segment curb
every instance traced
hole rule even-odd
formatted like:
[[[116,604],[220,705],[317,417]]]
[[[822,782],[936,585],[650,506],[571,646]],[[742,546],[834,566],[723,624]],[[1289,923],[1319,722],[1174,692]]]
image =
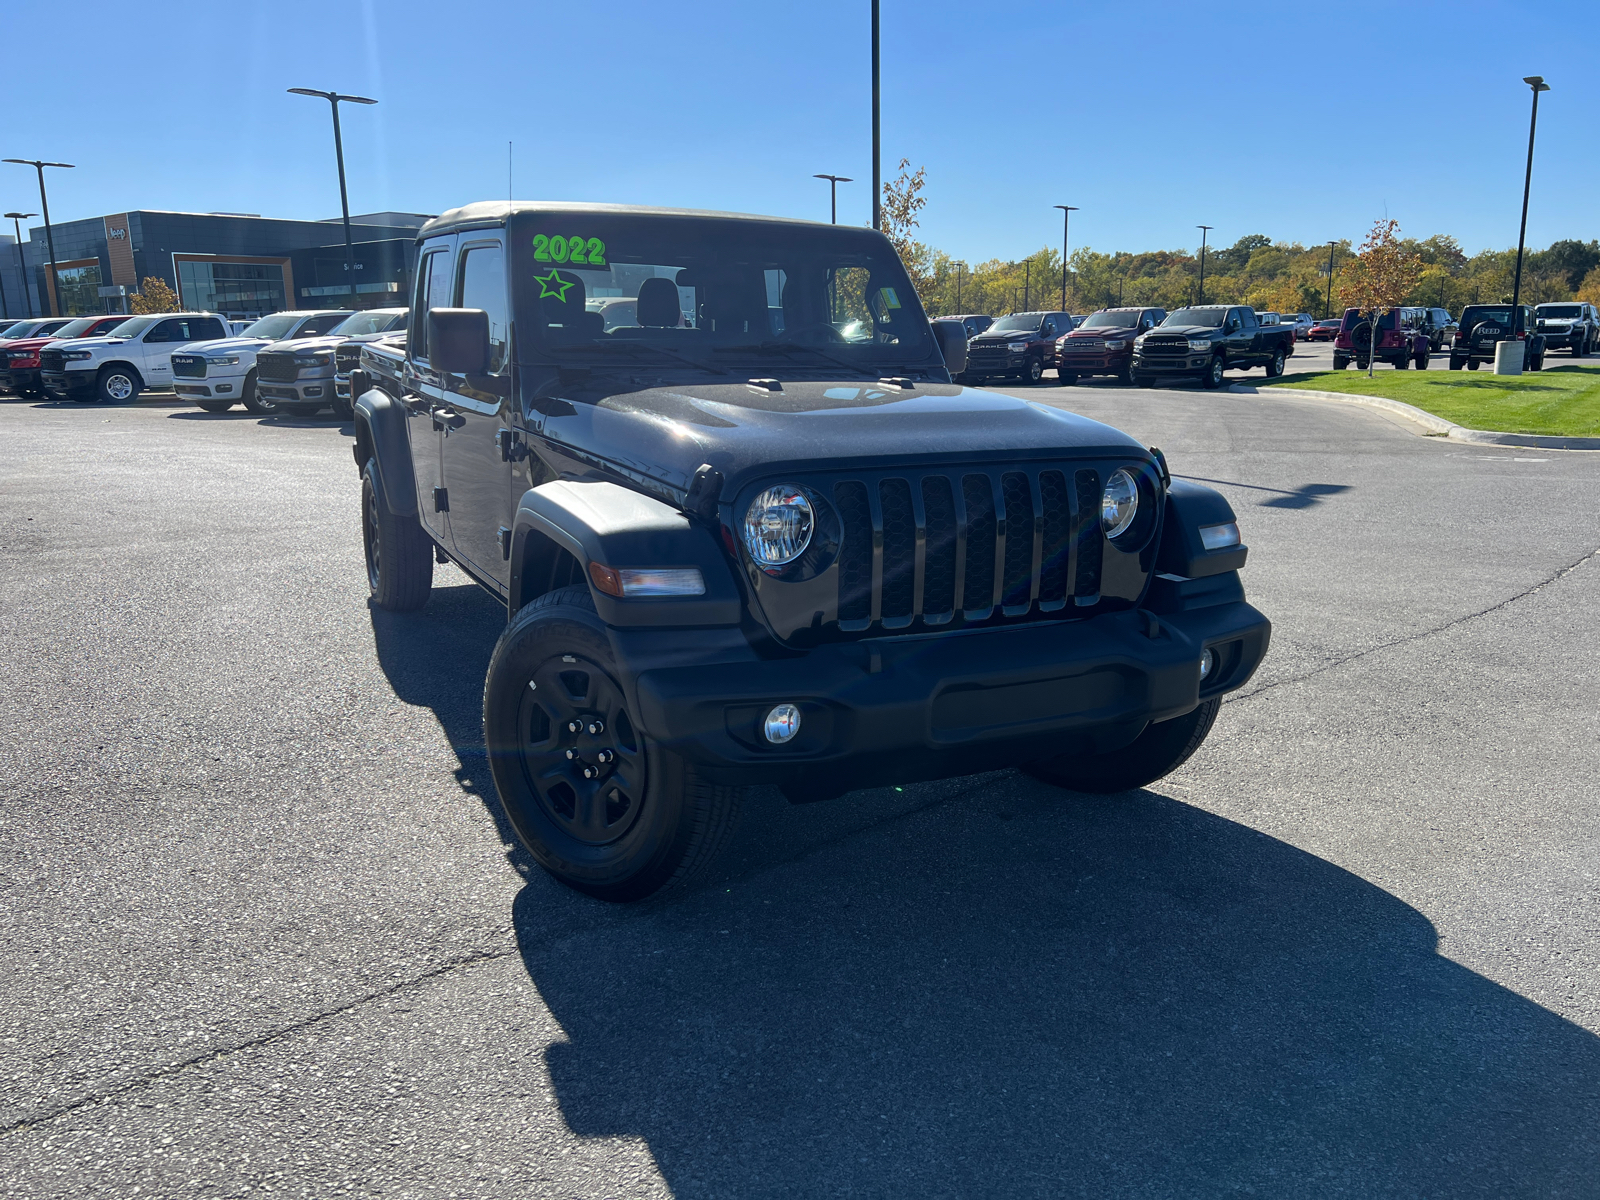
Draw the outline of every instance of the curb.
[[[1478,444],[1565,450],[1600,450],[1600,437],[1571,437],[1521,434],[1469,429],[1412,405],[1386,398],[1349,393],[1282,387],[1259,388],[1252,385],[1234,383],[1227,389],[1237,393],[1261,395],[1281,394],[1289,397],[1328,400],[1384,410],[1403,417],[1428,431],[1425,435]]]

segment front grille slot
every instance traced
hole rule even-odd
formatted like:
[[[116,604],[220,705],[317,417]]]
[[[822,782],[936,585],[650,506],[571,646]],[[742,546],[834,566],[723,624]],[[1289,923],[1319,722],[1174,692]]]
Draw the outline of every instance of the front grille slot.
[[[839,519],[841,540],[837,558],[837,623],[841,633],[882,632],[992,619],[1036,616],[1100,604],[1105,547],[1100,524],[1102,470],[1059,466],[1007,464],[995,466],[872,471],[863,477],[820,481],[817,490],[832,500]]]
[[[256,360],[258,379],[279,382],[292,382],[297,379],[298,369],[292,353],[260,353]]]
[[[1188,340],[1167,339],[1159,340],[1147,339],[1143,346],[1143,350],[1146,355],[1154,354],[1161,355],[1182,355],[1188,352]]]
[[[181,378],[206,378],[206,363],[204,357],[189,355],[175,355],[171,355],[171,361],[173,376]]]

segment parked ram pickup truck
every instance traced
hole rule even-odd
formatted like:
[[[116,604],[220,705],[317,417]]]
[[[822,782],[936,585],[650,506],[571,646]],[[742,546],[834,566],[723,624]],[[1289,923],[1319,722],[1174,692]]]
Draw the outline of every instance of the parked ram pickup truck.
[[[361,342],[382,338],[405,325],[406,309],[380,309],[354,312],[323,335],[265,347],[257,355],[258,394],[283,414],[307,418],[330,406],[338,417],[347,418],[354,414],[347,394],[340,399],[337,373],[341,352],[349,362],[351,350],[358,356]]]
[[[0,352],[5,368],[4,379],[10,391],[16,395],[31,398],[42,395],[40,352],[55,342],[80,338],[104,336],[128,319],[127,314],[82,317],[67,321],[52,332],[39,336],[6,340]]]
[[[892,244],[875,230],[773,218],[616,206],[492,202],[451,210],[420,229],[407,346],[369,343],[352,381],[364,551],[374,606],[405,612],[428,603],[436,555],[452,561],[506,606],[509,622],[491,654],[482,704],[487,763],[511,826],[545,870],[572,887],[611,900],[634,900],[702,870],[728,834],[741,785],[775,783],[797,802],[854,789],[1019,765],[1049,783],[1085,792],[1122,792],[1169,773],[1203,742],[1224,694],[1246,682],[1268,648],[1269,621],[1245,601],[1239,574],[1246,557],[1234,512],[1220,493],[1170,476],[1163,456],[1115,429],[1051,406],[951,383],[967,348],[959,322],[929,323]],[[606,326],[585,303],[590,294],[636,296],[635,325]],[[384,637],[409,638],[420,626],[389,624]]]
[[[222,317],[214,313],[178,313],[132,316],[117,326],[110,335],[55,343],[40,352],[42,386],[49,395],[85,402],[122,403],[134,401],[145,390],[166,390],[172,386],[171,353],[193,343],[218,339],[226,328]]]
[[[965,381],[976,385],[997,378],[1020,378],[1024,383],[1038,384],[1046,368],[1054,365],[1056,339],[1074,329],[1074,320],[1068,313],[1042,311],[1010,314],[998,319],[984,331],[972,337],[968,342]]]
[[[259,393],[257,356],[263,348],[277,342],[308,338],[325,334],[349,316],[351,310],[287,310],[260,318],[239,334],[191,346],[172,356],[176,393],[193,400],[205,412],[225,412],[237,402],[256,415],[266,416],[274,411],[273,401]]]
[[[1083,376],[1110,375],[1130,384],[1134,339],[1158,325],[1166,316],[1165,309],[1132,307],[1101,310],[1087,317],[1073,331],[1057,340],[1055,358],[1058,386],[1070,386]]]
[[[1221,388],[1226,370],[1264,367],[1269,378],[1282,375],[1286,358],[1294,353],[1293,326],[1260,326],[1254,310],[1247,306],[1205,306],[1177,310],[1166,317],[1159,327],[1135,339],[1132,378],[1142,387],[1163,376],[1196,376],[1207,389]]]

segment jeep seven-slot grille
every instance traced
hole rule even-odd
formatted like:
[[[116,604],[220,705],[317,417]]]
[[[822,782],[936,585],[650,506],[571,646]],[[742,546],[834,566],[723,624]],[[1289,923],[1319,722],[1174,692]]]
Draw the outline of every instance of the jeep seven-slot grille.
[[[1099,598],[1102,551],[1099,512],[1101,483],[1099,471],[1046,466],[877,473],[871,478],[835,481],[830,492],[842,526],[838,565],[838,621],[844,631],[906,628],[920,617],[925,626],[946,624],[959,613],[970,622],[1000,613],[1012,617],[1059,611],[1073,602],[1091,603]]]
[[[64,369],[64,359],[62,351],[45,349],[40,352],[40,363],[42,371],[59,372]]]
[[[206,377],[206,363],[204,357],[197,355],[191,355],[173,354],[171,358],[172,371],[174,376],[180,378],[193,378],[200,379]]]
[[[289,352],[259,353],[256,360],[258,378],[261,380],[279,382],[291,382],[297,379],[298,372],[293,353]]]

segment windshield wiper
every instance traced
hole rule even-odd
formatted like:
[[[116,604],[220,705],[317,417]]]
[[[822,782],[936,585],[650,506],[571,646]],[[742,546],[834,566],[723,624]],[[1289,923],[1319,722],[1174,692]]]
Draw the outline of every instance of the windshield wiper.
[[[694,359],[681,353],[652,343],[627,341],[591,343],[547,347],[551,354],[590,350],[604,352],[623,350],[631,352],[645,352],[653,356],[664,356],[699,370],[703,370],[718,374],[730,374],[727,370],[713,364]]]
[[[723,354],[741,353],[782,354],[792,358],[798,353],[814,356],[846,369],[857,375],[865,375],[876,378],[878,373],[861,365],[844,360],[815,347],[789,342],[769,340],[760,343],[741,345],[714,347],[713,352]]]

